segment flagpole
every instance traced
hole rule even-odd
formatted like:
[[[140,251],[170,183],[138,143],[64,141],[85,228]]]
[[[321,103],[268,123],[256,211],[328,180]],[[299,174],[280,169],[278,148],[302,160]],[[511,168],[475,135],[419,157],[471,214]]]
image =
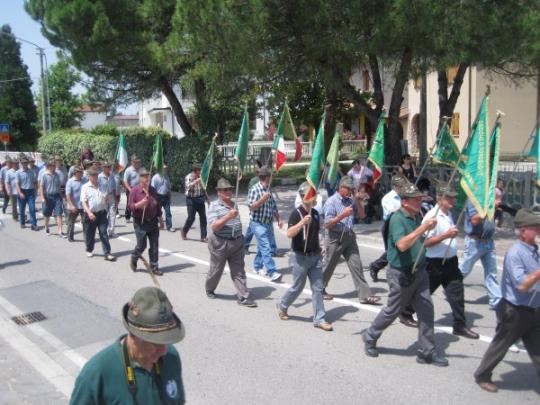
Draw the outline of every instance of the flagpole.
[[[446,257],[450,248],[452,242],[455,238],[456,237],[452,237],[447,247],[443,258],[442,265],[444,265],[446,261]],[[504,112],[498,110],[494,128],[499,124],[501,117],[505,116]],[[463,208],[460,213],[455,224],[455,226],[459,226],[460,223],[464,213],[465,213],[465,209]]]
[[[425,160],[423,165],[420,171],[414,184],[416,187],[418,183],[427,166],[428,163],[432,160],[435,148],[439,144],[441,136],[441,133],[443,128],[451,118],[452,117],[444,116],[442,118],[443,122],[444,121],[443,125],[439,131],[438,131],[434,145],[431,147],[429,155],[427,159]]]
[[[314,200],[316,201],[318,194],[320,188],[326,172],[327,166],[326,164],[325,167],[321,176],[321,178],[319,182],[318,188],[315,190],[316,192]],[[304,253],[306,252],[307,248],[307,244],[309,233],[309,223],[306,228],[305,235]],[[313,206],[313,201],[310,201],[308,207],[309,208],[308,215],[311,215],[311,211]]]
[[[152,174],[152,170],[154,163],[154,157],[152,153],[151,166],[150,164],[149,177],[151,179]],[[150,181],[149,181],[147,186],[145,190],[144,188],[143,190],[145,193],[147,197],[149,192]],[[146,206],[143,209],[143,211],[141,219],[141,223],[145,222],[144,221]]]
[[[465,143],[460,153],[459,158],[454,167],[449,180],[447,184],[451,185],[458,171],[459,164],[461,163],[463,156],[462,152],[466,149],[469,143],[473,133],[472,129],[468,135]],[[424,242],[421,248],[418,253],[416,258],[412,269],[412,273],[414,274],[418,265],[420,258],[426,247]],[[434,218],[436,218],[441,207],[437,204],[437,208],[435,211]],[[449,190],[449,188],[447,188],[442,196],[444,198]],[[489,85],[486,91],[486,95],[489,94]]]

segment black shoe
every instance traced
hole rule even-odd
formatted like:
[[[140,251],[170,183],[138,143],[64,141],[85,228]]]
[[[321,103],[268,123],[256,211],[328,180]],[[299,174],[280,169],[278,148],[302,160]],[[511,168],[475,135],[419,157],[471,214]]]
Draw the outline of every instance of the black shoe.
[[[448,360],[443,356],[434,351],[426,355],[420,350],[418,350],[416,359],[417,363],[422,364],[431,364],[435,366],[441,367],[445,367],[449,365]]]
[[[36,225],[32,225],[31,228],[32,231],[38,231],[38,227]]]
[[[209,299],[215,299],[217,298],[215,293],[212,291],[206,291],[206,294]]]
[[[255,302],[250,300],[246,298],[242,298],[242,299],[237,301],[238,304],[249,308],[255,308],[258,306]]]
[[[137,270],[137,263],[133,261],[130,261],[130,269],[134,272],[138,271]]]
[[[371,277],[373,282],[377,282],[379,281],[378,276],[378,272],[374,269],[370,267],[369,269],[369,273]]]
[[[400,315],[399,318],[400,323],[404,324],[404,325],[409,327],[416,328],[418,327],[418,322],[413,319],[412,316],[406,316]]]
[[[151,270],[154,275],[161,276],[163,275],[163,273],[158,267],[155,267],[151,268]]]
[[[376,343],[368,341],[366,337],[366,333],[365,330],[363,334],[362,332],[362,339],[364,342],[364,349],[367,356],[372,357],[374,358],[379,356],[379,352],[376,347]]]
[[[25,224],[20,224],[20,228],[23,229],[25,229]]]
[[[469,329],[465,327],[461,327],[463,328],[454,328],[453,330],[453,334],[459,336],[471,339],[479,339],[479,334],[475,332],[474,332]]]

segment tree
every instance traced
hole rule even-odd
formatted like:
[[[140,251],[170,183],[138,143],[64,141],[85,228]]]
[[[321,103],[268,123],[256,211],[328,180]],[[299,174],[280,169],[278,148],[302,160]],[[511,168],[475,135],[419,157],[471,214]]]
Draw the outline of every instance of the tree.
[[[82,115],[78,110],[82,105],[81,97],[73,93],[73,88],[81,81],[80,73],[75,70],[66,56],[58,52],[58,62],[50,66],[48,73],[48,83],[49,89],[51,121],[53,129],[65,129],[74,127],[79,125]],[[40,116],[43,110],[40,102],[41,96],[39,93],[37,97],[38,103],[38,112]]]
[[[182,45],[181,38],[172,36],[173,29],[178,30],[181,23],[178,17],[181,2],[174,0],[119,0],[114,2],[103,0],[75,0],[67,2],[63,0],[29,0],[25,4],[27,12],[42,25],[42,31],[52,44],[69,52],[76,67],[93,79],[95,84],[113,93],[122,95],[124,101],[134,101],[157,94],[160,90],[165,95],[170,103],[175,116],[185,134],[189,135],[194,131],[174,90],[183,76],[193,64],[193,60]]]
[[[11,124],[11,147],[16,150],[31,150],[37,144],[38,132],[35,127],[37,116],[32,94],[31,89],[32,82],[28,73],[28,68],[22,61],[20,53],[20,45],[12,35],[11,29],[9,25],[3,25],[0,30],[0,55],[2,55],[2,62],[0,65],[0,122]]]

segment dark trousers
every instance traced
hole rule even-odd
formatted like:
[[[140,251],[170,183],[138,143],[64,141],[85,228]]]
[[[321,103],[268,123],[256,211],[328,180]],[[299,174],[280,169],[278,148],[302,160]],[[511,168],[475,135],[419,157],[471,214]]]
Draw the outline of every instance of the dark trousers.
[[[95,244],[95,240],[96,228],[99,232],[99,235],[103,250],[104,255],[109,255],[111,251],[110,245],[107,232],[108,221],[107,216],[107,212],[104,210],[94,214],[96,218],[94,221],[91,221],[86,213],[84,214],[83,219],[84,226],[83,229],[85,236],[86,252],[93,252]]]
[[[2,211],[5,215],[6,210],[10,200],[10,196],[8,195],[6,190],[4,188],[3,201]]]
[[[126,190],[125,192],[126,196],[126,202],[125,215],[125,219],[128,220],[131,218],[131,212],[129,208],[129,195],[130,195],[129,191]]]
[[[446,260],[444,264],[442,258],[426,258],[426,270],[429,276],[430,294],[432,294],[442,285],[448,302],[451,308],[453,316],[453,328],[460,329],[466,326],[465,308],[464,301],[464,294],[463,277],[458,265],[458,258],[456,256]],[[414,312],[413,306],[408,306],[403,313],[403,315],[411,317]]]
[[[75,223],[77,219],[79,216],[83,217],[83,210],[81,209],[77,209],[77,210],[73,212],[69,210],[68,209],[67,230],[67,235],[69,240],[73,240],[74,238],[74,231]],[[83,229],[83,234],[85,234],[84,231]],[[84,224],[84,219],[83,222]]]
[[[165,219],[166,229],[169,230],[172,228],[172,216],[170,208],[171,203],[171,199],[168,195],[164,195],[158,194],[158,200],[163,211],[165,215]]]
[[[18,221],[18,208],[17,210],[18,202],[18,197],[16,193],[10,196],[11,203],[12,207],[12,216],[13,220]]]
[[[30,224],[35,227],[37,224],[35,206],[35,189],[21,189],[22,192],[25,198],[18,197],[19,215],[19,220],[21,225],[24,225],[26,221],[26,205],[28,205],[30,221]]]
[[[186,204],[188,212],[188,217],[184,225],[183,230],[184,235],[186,235],[195,221],[195,215],[198,214],[199,215],[200,225],[201,239],[206,238],[207,234],[207,224],[205,202],[205,197],[201,196],[202,197],[186,197]]]
[[[159,228],[158,219],[157,217],[150,220],[145,220],[143,223],[140,218],[134,218],[133,224],[137,243],[131,255],[131,259],[132,263],[136,264],[138,259],[143,253],[147,246],[147,238],[149,243],[149,252],[150,266],[154,269],[158,269],[159,239]]]
[[[516,306],[507,301],[502,299],[496,310],[497,312],[497,325],[495,335],[474,375],[476,382],[486,382],[491,381],[492,371],[503,359],[508,350],[517,340],[521,338],[540,379],[540,309],[535,310],[528,307]]]

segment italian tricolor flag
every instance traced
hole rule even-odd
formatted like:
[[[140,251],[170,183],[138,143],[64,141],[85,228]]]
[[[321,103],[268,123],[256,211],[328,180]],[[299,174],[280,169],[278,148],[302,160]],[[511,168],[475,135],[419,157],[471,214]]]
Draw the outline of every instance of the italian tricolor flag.
[[[119,138],[118,149],[116,158],[118,162],[118,173],[122,173],[126,168],[128,164],[128,156],[125,144],[125,137],[123,133],[121,133]]]
[[[384,116],[381,115],[378,126],[376,132],[375,138],[370,151],[368,160],[374,165],[372,181],[374,185],[379,179],[382,175],[384,164]]]
[[[273,147],[275,151],[275,169],[277,172],[286,161],[285,146],[284,139],[295,140],[297,139],[296,132],[291,118],[289,109],[287,104],[285,104],[280,120],[274,140]]]

